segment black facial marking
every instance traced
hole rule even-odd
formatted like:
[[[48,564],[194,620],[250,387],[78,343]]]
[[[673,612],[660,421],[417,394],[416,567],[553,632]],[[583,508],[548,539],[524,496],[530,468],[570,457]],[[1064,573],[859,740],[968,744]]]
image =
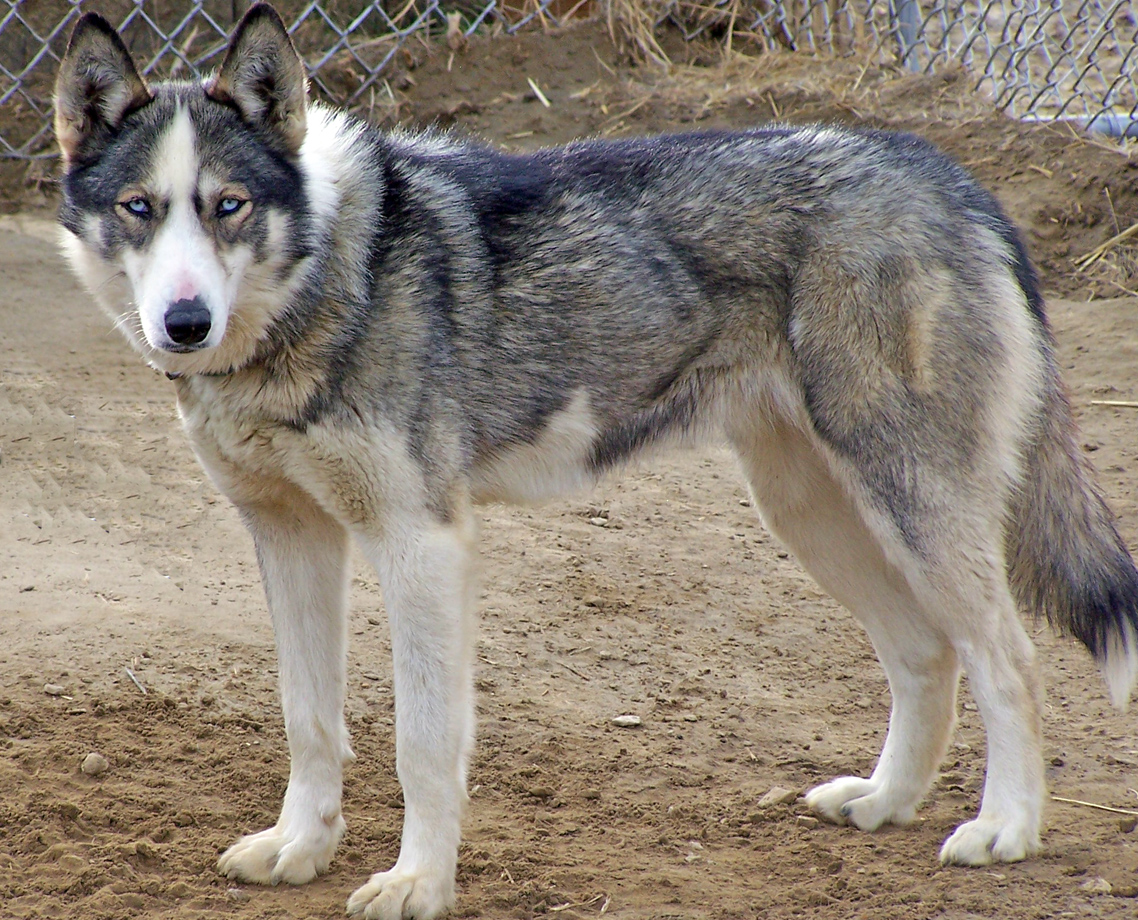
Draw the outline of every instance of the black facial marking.
[[[293,224],[284,242],[287,265],[308,253],[307,211],[303,179],[296,164],[243,123],[233,108],[209,99],[199,84],[159,84],[150,103],[128,114],[118,130],[107,138],[103,147],[83,161],[74,163],[63,179],[63,200],[60,213],[61,224],[76,234],[82,234],[85,219],[102,216],[101,233],[104,257],[111,258],[126,245],[141,247],[160,225],[166,203],[140,194],[123,201],[124,190],[144,186],[148,176],[162,170],[155,160],[162,148],[162,139],[180,108],[187,110],[194,129],[196,152],[202,174],[207,172],[224,184],[232,184],[244,190],[236,207],[220,207],[226,200],[206,202],[197,189],[192,202],[198,214],[213,224],[220,241],[232,244],[240,240],[253,246],[258,259],[266,257],[267,216],[274,207],[288,211]],[[241,221],[226,220],[239,212],[246,199],[254,204]],[[130,202],[138,198],[145,207]]]
[[[283,242],[288,255],[295,259],[301,258],[309,252],[308,235],[304,232],[309,214],[303,178],[297,164],[276,145],[271,145],[257,132],[244,123],[234,108],[207,98],[202,91],[192,102],[189,108],[197,139],[199,159],[203,172],[209,172],[224,183],[238,186],[245,190],[252,209],[237,231],[242,239],[253,244],[258,258],[264,258],[268,230],[266,216],[275,208],[285,211],[298,224]],[[210,219],[219,221],[219,232],[224,237],[231,232],[225,222],[228,217],[238,214],[245,200],[245,195],[235,198],[236,207],[222,207],[233,196],[224,195],[210,204]]]
[[[160,105],[149,104],[128,115],[119,130],[109,137],[99,155],[73,164],[62,180],[63,199],[59,218],[64,227],[78,234],[82,232],[82,218],[88,215],[112,215],[118,205],[123,190],[141,183],[150,168],[154,152],[167,125],[169,116]],[[104,241],[112,253],[120,242],[112,232],[111,238]],[[153,213],[155,203],[149,202]]]

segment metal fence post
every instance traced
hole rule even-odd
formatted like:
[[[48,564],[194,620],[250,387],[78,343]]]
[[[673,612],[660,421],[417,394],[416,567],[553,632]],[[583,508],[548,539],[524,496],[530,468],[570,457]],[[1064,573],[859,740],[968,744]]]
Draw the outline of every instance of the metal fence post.
[[[916,71],[920,68],[917,47],[921,34],[922,14],[918,0],[890,0],[889,9],[891,24],[896,30],[897,39],[902,66],[911,71]]]

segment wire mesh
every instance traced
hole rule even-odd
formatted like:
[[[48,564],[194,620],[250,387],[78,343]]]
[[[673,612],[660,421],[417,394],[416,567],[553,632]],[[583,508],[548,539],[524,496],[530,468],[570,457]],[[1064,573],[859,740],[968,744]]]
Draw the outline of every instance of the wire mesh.
[[[1138,24],[1131,0],[643,0],[649,23],[679,28],[687,38],[748,38],[765,50],[792,49],[823,55],[857,55],[923,72],[959,65],[974,76],[976,89],[1014,116],[1037,119],[1074,119],[1111,134],[1129,134],[1138,120],[1138,96],[1133,75]],[[202,73],[217,65],[230,29],[248,6],[248,0],[113,0],[92,4],[77,0],[0,0],[0,157],[35,158],[53,156],[50,120],[52,79],[71,27],[84,9],[96,8],[119,28],[146,75],[183,76]],[[513,32],[536,20],[553,26],[572,16],[598,12],[595,0],[284,0],[278,4],[307,66],[314,89],[332,102],[351,106],[376,92],[397,53],[411,39],[431,41],[457,29],[467,35],[492,28]]]
[[[747,18],[739,14],[737,0],[673,0],[666,14],[690,39],[732,21],[736,31],[753,37],[762,44],[840,55],[865,53],[880,60],[893,60],[910,70],[930,72],[958,63],[975,76],[977,90],[987,93],[997,106],[1018,117],[1079,119],[1106,131],[1109,125],[1129,125],[1135,118],[1138,102],[1133,71],[1138,24],[1131,0],[881,0],[792,0],[758,5]]]

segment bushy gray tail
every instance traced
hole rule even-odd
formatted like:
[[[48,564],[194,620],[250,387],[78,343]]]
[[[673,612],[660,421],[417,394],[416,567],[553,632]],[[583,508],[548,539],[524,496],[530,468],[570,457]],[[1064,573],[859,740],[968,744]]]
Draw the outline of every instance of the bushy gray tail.
[[[1070,407],[1053,360],[1048,360],[1045,404],[1038,429],[1023,458],[1024,480],[1012,502],[1006,544],[1010,583],[1017,602],[1031,612],[1043,614],[1052,625],[1086,645],[1100,665],[1115,705],[1125,709],[1138,676],[1138,571],[1115,526],[1114,518],[1095,485],[1094,473],[1079,447]]]

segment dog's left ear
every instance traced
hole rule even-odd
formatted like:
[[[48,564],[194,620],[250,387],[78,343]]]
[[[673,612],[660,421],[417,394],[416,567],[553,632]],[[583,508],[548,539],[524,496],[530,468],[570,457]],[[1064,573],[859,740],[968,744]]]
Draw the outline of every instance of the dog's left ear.
[[[272,7],[264,3],[257,3],[249,9],[235,29],[219,72],[205,87],[208,97],[236,108],[247,124],[263,130],[280,141],[286,153],[296,155],[303,141],[306,129],[306,103],[307,85],[304,65],[293,45],[283,21]]]

